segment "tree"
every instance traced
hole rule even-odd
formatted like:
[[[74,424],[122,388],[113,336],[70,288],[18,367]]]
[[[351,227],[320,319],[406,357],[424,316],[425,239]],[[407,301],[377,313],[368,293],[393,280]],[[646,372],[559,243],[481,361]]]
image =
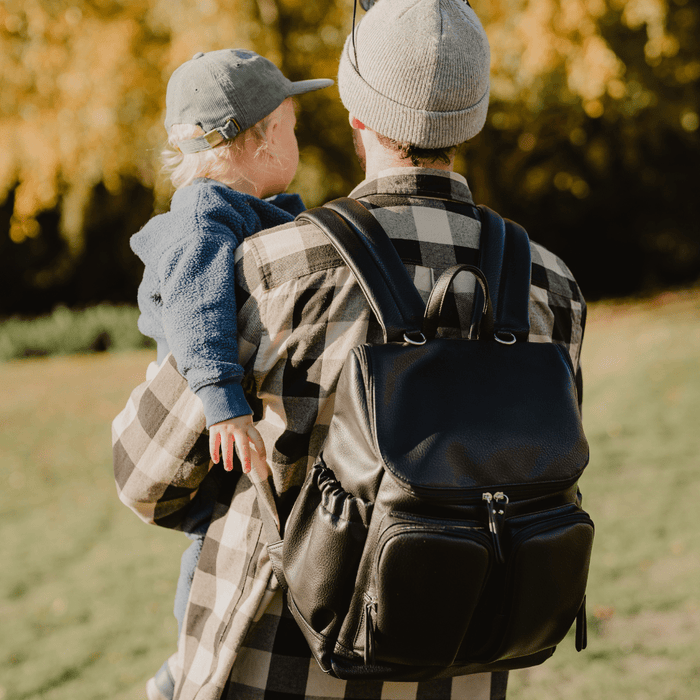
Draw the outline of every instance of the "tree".
[[[6,0],[0,7],[0,73],[4,80],[0,114],[0,274],[6,287],[0,297],[0,314],[48,310],[54,303],[83,304],[103,300],[133,300],[140,271],[127,240],[153,212],[166,208],[172,191],[158,172],[158,155],[165,136],[163,122],[165,86],[172,71],[196,52],[234,46],[249,47],[272,59],[292,79],[335,76],[341,48],[351,26],[352,0],[310,3],[299,0]],[[459,161],[479,199],[529,227],[534,238],[568,258],[590,296],[631,293],[653,285],[685,283],[697,279],[700,268],[700,239],[694,183],[698,166],[700,50],[696,41],[700,9],[690,0],[474,0],[492,46],[492,97],[487,128],[462,151]],[[362,176],[353,157],[350,130],[335,87],[301,98],[298,133],[303,161],[293,187],[312,205],[347,192]]]

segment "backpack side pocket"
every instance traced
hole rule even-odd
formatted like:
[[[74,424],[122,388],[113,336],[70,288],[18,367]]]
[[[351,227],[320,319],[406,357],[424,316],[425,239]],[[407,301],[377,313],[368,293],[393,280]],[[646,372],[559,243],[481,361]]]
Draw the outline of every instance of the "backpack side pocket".
[[[358,567],[363,551],[373,504],[352,496],[343,489],[331,470],[322,465],[316,465],[310,472],[289,518],[285,531],[282,559],[287,583],[290,609],[299,623],[317,659],[331,650],[348,609],[353,592]]]

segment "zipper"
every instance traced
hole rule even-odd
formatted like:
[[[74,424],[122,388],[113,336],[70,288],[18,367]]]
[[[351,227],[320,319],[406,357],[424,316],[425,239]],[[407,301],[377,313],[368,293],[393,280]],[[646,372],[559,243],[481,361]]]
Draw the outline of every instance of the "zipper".
[[[474,504],[483,500],[483,494],[473,489],[437,488],[417,486],[407,481],[403,477],[392,470],[391,466],[384,462],[384,467],[404,490],[413,496],[427,500],[433,500],[445,503]],[[509,484],[505,485],[511,498],[522,499],[532,496],[534,497],[545,496],[566,490],[576,484],[584,470],[585,464],[576,475],[567,479],[537,484]]]
[[[576,621],[575,644],[576,650],[579,652],[583,650],[587,647],[587,628],[586,605],[586,597],[585,594],[580,608],[577,614]]]
[[[375,652],[376,646],[375,639],[376,625],[377,603],[377,599],[365,592],[364,594],[365,628],[364,665],[374,665],[375,661]]]
[[[563,512],[559,515],[554,517],[545,523],[540,522],[529,525],[520,530],[513,539],[512,546],[514,552],[523,540],[529,539],[533,532],[544,531],[552,529],[558,526],[563,522],[590,524],[593,528],[593,521],[585,511],[579,510],[572,512]],[[562,511],[566,508],[570,508],[570,506],[563,506]]]
[[[505,564],[505,559],[502,551],[501,542],[501,532],[503,523],[505,516],[506,507],[509,501],[508,496],[502,492],[497,492],[493,494],[485,491],[482,495],[482,500],[486,502],[488,517],[489,530],[491,533],[496,559],[499,564]]]

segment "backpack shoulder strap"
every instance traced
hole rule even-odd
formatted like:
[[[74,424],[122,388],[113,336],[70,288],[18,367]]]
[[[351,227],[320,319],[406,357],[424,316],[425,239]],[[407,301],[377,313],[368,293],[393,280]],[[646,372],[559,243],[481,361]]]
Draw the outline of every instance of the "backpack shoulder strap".
[[[527,342],[530,328],[529,317],[529,306],[531,279],[531,254],[529,237],[525,229],[515,222],[506,219],[506,253],[502,272],[500,294],[501,303],[496,324],[496,331],[503,334],[511,334],[518,342]]]
[[[349,198],[340,198],[330,202],[324,206],[307,210],[296,218],[314,223],[326,236],[355,276],[371,308],[383,329],[386,342],[403,340],[405,334],[411,337],[420,335],[425,304],[388,236],[377,220],[361,203]]]
[[[509,339],[513,342],[527,340],[529,333],[529,305],[531,266],[531,259],[529,238],[525,229],[514,222],[503,218],[488,207],[482,205],[478,206],[481,216],[481,234],[479,267],[487,277],[494,313],[494,322],[495,334],[498,339]],[[481,302],[477,299],[475,303],[475,310],[472,325],[473,329],[480,318]],[[477,288],[477,296],[482,292]]]

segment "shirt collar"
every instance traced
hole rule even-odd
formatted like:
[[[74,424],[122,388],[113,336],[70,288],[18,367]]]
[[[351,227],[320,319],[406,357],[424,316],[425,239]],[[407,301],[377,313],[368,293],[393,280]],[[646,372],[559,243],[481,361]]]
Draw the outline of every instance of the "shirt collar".
[[[376,177],[365,180],[355,187],[349,196],[356,199],[373,195],[406,195],[463,202],[474,205],[473,198],[465,178],[458,173],[428,168],[404,167],[399,167],[380,171]]]

